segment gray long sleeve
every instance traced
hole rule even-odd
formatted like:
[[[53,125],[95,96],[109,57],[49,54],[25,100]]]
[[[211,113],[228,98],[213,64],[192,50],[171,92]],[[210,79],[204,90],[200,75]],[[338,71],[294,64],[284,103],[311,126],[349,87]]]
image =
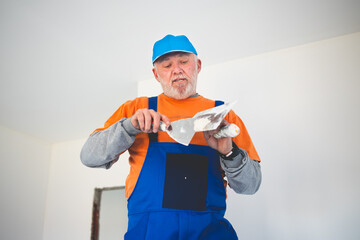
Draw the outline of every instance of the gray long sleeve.
[[[141,131],[132,126],[130,119],[123,118],[117,122],[106,129],[101,131],[97,131],[90,135],[83,147],[80,156],[81,160],[83,164],[89,167],[99,167],[110,168],[112,164],[118,160],[120,154],[128,149],[132,145],[135,140],[136,134]]]
[[[221,158],[220,162],[223,169],[227,178],[229,185],[235,192],[243,194],[252,194],[256,193],[260,186],[262,178],[260,165],[258,161],[250,159],[246,151],[240,148],[240,153],[232,160],[226,160]]]

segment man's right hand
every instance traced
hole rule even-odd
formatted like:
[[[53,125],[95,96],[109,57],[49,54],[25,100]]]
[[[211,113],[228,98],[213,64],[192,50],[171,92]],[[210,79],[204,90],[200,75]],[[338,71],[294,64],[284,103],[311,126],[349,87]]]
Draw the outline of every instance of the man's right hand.
[[[168,117],[162,114],[151,109],[140,109],[135,112],[135,113],[131,118],[131,122],[134,127],[142,131],[142,132],[149,133],[153,132],[154,133],[158,132],[159,127],[160,125],[161,120],[162,121],[166,124],[166,128],[170,126],[170,121]]]

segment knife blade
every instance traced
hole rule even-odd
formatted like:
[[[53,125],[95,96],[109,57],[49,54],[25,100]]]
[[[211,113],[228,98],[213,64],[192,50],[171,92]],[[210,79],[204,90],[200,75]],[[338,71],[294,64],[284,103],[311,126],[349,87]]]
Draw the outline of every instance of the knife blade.
[[[169,134],[169,136],[179,143],[188,146],[195,133],[195,132],[215,130],[221,123],[227,114],[231,109],[231,108],[237,101],[228,103],[212,108],[199,112],[191,118],[182,119],[172,122],[166,130],[166,125],[162,122],[160,125],[160,130],[165,131]]]

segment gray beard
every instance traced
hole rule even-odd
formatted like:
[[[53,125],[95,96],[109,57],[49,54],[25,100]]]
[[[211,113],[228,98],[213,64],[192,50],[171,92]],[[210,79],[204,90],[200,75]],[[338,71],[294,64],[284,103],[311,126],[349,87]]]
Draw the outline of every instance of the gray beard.
[[[185,99],[195,94],[196,93],[197,79],[197,73],[196,70],[190,80],[187,77],[186,78],[188,81],[186,88],[184,89],[175,88],[171,86],[167,86],[166,84],[163,84],[163,82],[161,78],[159,79],[163,89],[165,95],[167,96],[178,100]],[[180,76],[177,76],[177,78],[185,78],[185,74]],[[189,81],[192,79],[194,81]]]
[[[188,82],[188,83],[185,89],[178,89],[171,86],[170,87],[166,86],[163,86],[163,90],[165,95],[172,98],[180,100],[183,99],[185,99],[196,93],[196,80],[193,82]]]

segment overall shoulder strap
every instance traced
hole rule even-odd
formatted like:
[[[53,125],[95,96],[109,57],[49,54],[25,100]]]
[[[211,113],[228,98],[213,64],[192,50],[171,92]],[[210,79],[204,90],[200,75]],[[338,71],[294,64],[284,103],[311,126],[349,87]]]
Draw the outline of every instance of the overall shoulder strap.
[[[153,96],[155,97],[149,97],[148,100],[148,109],[153,109],[151,110],[157,111],[157,96]]]
[[[219,100],[216,100],[215,103],[215,107],[219,106],[224,104],[224,102]]]
[[[157,96],[153,96],[155,97],[149,97],[148,100],[148,109],[151,109],[155,111],[156,113],[157,109]],[[157,142],[158,140],[158,134],[156,133],[150,133],[148,134],[149,138],[149,141],[152,142]]]

